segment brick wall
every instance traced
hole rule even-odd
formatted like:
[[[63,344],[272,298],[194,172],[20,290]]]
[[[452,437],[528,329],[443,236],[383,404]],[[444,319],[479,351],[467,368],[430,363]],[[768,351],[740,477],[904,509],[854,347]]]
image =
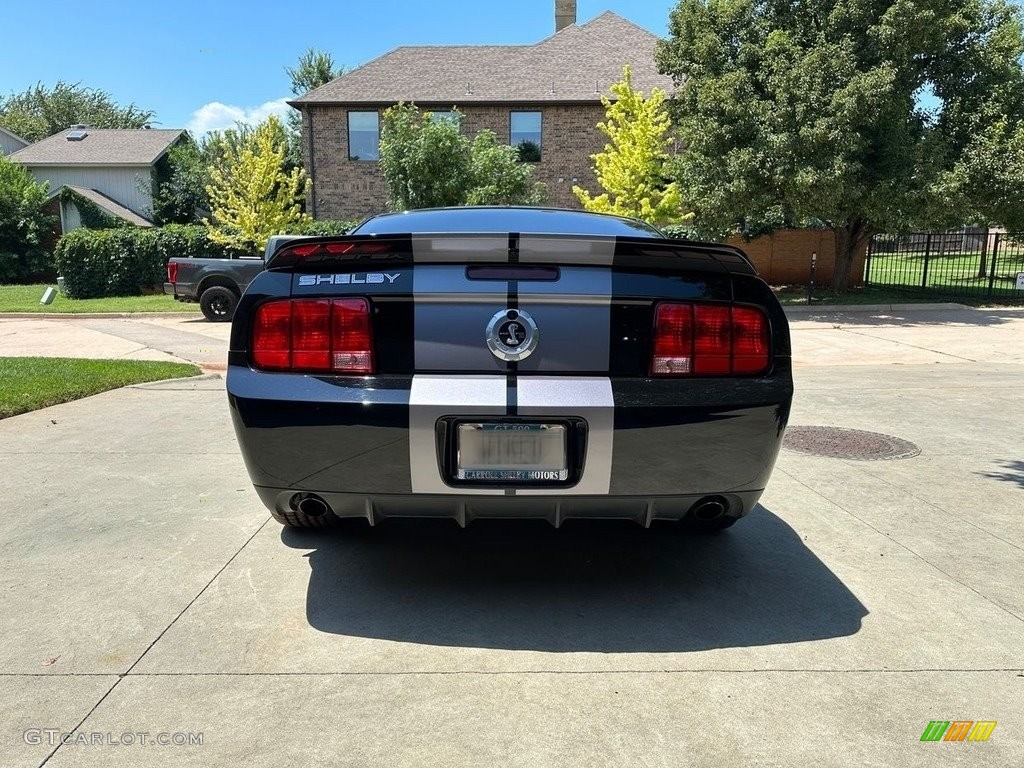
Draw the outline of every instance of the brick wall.
[[[598,191],[590,156],[604,148],[605,138],[595,127],[604,117],[603,106],[596,104],[561,105],[538,107],[509,105],[495,106],[456,106],[463,114],[463,133],[471,138],[484,128],[492,129],[502,143],[509,142],[509,113],[514,109],[542,111],[542,160],[534,165],[534,178],[547,186],[549,206],[580,208],[572,190],[574,183],[594,193]],[[387,206],[387,189],[376,162],[348,161],[347,107],[310,106],[304,118],[303,140],[306,169],[313,168],[313,186],[310,194],[316,197],[316,217],[320,219],[352,219],[384,211]],[[309,113],[313,124],[313,156],[311,164],[309,138]],[[426,109],[448,110],[453,105],[421,105]],[[313,210],[311,199],[306,208]]]
[[[750,256],[763,279],[771,285],[808,284],[810,277],[811,254],[817,252],[815,285],[830,285],[835,257],[835,236],[833,231],[828,229],[805,229],[801,230],[782,230],[748,241],[738,236],[730,238],[728,242],[741,248]],[[850,286],[862,285],[866,245],[855,256],[851,275]]]
[[[303,139],[304,162],[308,173],[312,168],[312,185],[307,200],[307,211],[314,212],[317,219],[357,219],[386,210],[387,191],[376,162],[348,161],[348,138],[347,109],[335,107],[308,107],[304,110]],[[310,148],[310,122],[312,122],[312,158]]]

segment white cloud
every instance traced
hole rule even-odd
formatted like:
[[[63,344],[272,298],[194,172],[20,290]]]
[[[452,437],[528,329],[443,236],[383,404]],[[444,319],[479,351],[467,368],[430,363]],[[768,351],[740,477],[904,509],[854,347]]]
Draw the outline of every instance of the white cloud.
[[[193,112],[192,118],[187,127],[192,134],[198,137],[212,130],[221,130],[234,127],[236,122],[259,123],[273,113],[283,119],[290,108],[286,103],[286,97],[266,102],[256,107],[242,107],[216,102],[207,103]]]

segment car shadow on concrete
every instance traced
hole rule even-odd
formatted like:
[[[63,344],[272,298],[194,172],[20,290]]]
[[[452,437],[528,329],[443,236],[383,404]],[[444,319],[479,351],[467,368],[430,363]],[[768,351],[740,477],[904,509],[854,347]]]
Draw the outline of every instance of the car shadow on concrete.
[[[557,530],[542,521],[475,521],[462,531],[451,521],[388,520],[364,535],[282,532],[286,545],[309,550],[311,573],[307,597],[307,618],[312,627],[328,633],[435,645],[557,652],[675,652],[796,642],[856,634],[868,610],[779,517],[760,507],[730,530],[717,535],[690,535],[666,524],[646,530],[630,522],[570,521]]]

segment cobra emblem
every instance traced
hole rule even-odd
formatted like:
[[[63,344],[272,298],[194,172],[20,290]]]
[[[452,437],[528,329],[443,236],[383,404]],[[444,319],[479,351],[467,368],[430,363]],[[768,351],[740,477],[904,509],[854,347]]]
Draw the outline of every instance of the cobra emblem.
[[[508,362],[515,362],[525,359],[531,355],[538,345],[540,333],[536,323],[528,313],[522,310],[509,308],[498,312],[491,318],[486,330],[486,341],[490,350],[498,359]]]

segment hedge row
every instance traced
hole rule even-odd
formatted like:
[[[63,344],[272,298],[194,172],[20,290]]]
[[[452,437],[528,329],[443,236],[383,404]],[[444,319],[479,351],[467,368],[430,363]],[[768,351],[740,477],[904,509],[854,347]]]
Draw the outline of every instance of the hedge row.
[[[69,297],[79,299],[112,296],[138,295],[142,289],[163,284],[166,264],[171,257],[222,257],[257,254],[238,254],[209,239],[207,227],[195,225],[168,225],[161,228],[124,228],[97,230],[82,228],[71,231],[60,239],[54,252],[54,262],[58,272],[64,279],[64,287]],[[291,234],[307,234],[324,235],[343,234],[355,225],[352,221],[312,221]]]

